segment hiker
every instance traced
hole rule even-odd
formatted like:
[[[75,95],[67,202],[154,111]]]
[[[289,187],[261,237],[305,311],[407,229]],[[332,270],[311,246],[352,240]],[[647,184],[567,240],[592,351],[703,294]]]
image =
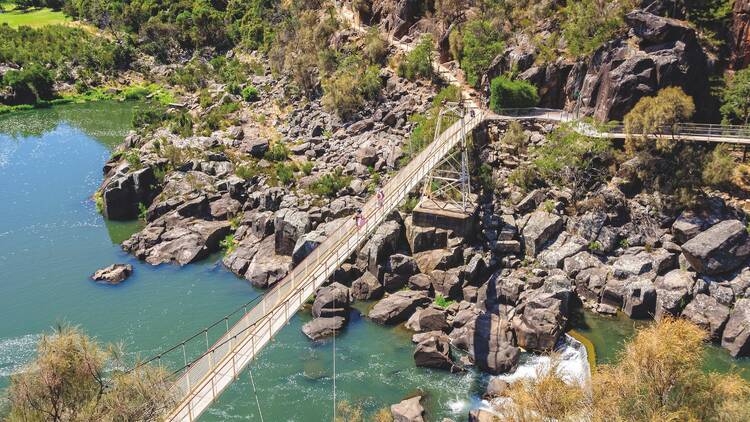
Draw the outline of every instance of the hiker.
[[[384,197],[385,197],[384,193],[382,189],[378,189],[376,196],[378,203],[379,208],[382,208],[384,204]]]

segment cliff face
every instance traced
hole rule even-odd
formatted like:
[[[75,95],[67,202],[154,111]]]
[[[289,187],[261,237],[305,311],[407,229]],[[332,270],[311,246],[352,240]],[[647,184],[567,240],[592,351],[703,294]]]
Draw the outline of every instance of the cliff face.
[[[734,13],[732,32],[732,62],[735,69],[740,69],[750,65],[750,0],[735,0]]]

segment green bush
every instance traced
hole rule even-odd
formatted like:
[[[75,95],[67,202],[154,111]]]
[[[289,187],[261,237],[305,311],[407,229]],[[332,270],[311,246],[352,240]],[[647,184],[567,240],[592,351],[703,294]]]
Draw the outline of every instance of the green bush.
[[[386,57],[388,52],[388,45],[386,40],[382,37],[378,28],[373,27],[368,32],[365,38],[364,55],[371,63],[376,64],[382,63]]]
[[[398,67],[398,75],[405,78],[412,80],[419,78],[432,78],[433,74],[432,60],[434,40],[430,34],[423,36],[416,47],[410,52],[405,55]]]
[[[235,170],[235,175],[245,180],[251,179],[259,174],[258,170],[255,166],[249,165],[238,165]]]
[[[329,173],[322,176],[310,186],[311,191],[316,194],[322,196],[335,197],[338,192],[345,188],[350,184],[352,177],[343,175],[343,170],[338,166],[333,173]]]
[[[265,153],[264,158],[270,161],[282,161],[287,160],[290,154],[290,151],[284,143],[276,141],[278,142],[273,142],[268,151]]]
[[[496,112],[501,112],[501,109],[535,107],[539,101],[539,97],[535,86],[525,81],[515,80],[511,80],[503,76],[499,76],[491,81],[490,94],[490,108]]]
[[[254,102],[259,100],[259,94],[257,89],[253,86],[247,86],[242,90],[241,94],[243,99],[248,102]]]
[[[501,39],[501,34],[492,22],[485,20],[472,20],[467,23],[461,31],[462,35],[460,64],[462,69],[466,73],[467,81],[471,86],[478,86],[481,80],[481,76],[488,70],[495,57],[503,51],[504,45]]]
[[[169,117],[165,106],[157,102],[152,101],[142,105],[136,106],[133,111],[132,124],[133,128],[153,128],[162,124],[160,123],[167,121]]]
[[[228,255],[235,251],[238,245],[238,241],[236,239],[234,234],[228,234],[224,239],[220,241],[220,247],[224,250],[224,255]]]
[[[443,308],[447,308],[456,302],[454,301],[444,297],[441,293],[437,293],[435,297],[435,299],[433,303],[437,306]]]
[[[11,70],[5,73],[2,80],[2,84],[11,88],[14,92],[16,101],[22,103],[31,104],[49,100],[53,98],[53,78],[48,70],[38,64],[31,64],[21,70]]]
[[[143,168],[143,165],[140,158],[139,151],[135,149],[130,149],[122,154],[123,157],[128,163],[131,171],[139,170]]]
[[[728,146],[724,144],[720,144],[714,149],[708,158],[703,168],[702,177],[704,182],[708,185],[721,188],[729,186],[732,180],[734,170],[737,165]]]
[[[291,184],[294,180],[294,173],[295,167],[291,164],[281,163],[277,163],[275,167],[275,174],[277,179],[281,184],[286,185]]]

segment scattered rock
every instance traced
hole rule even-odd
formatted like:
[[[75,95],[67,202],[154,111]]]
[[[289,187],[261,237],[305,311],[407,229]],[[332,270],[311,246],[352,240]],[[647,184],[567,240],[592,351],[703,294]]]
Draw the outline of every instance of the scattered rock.
[[[750,238],[745,226],[739,220],[726,220],[715,225],[686,242],[682,247],[683,253],[690,265],[699,273],[712,275],[730,272],[745,264],[750,256]]]
[[[129,264],[114,264],[96,271],[91,277],[92,280],[106,284],[116,285],[122,282],[132,274],[134,268]]]
[[[406,321],[419,306],[425,306],[431,302],[425,291],[416,291],[404,290],[392,294],[378,302],[369,312],[369,318],[378,323],[390,325]]]
[[[424,413],[424,409],[420,403],[421,399],[421,396],[417,396],[412,398],[404,400],[397,404],[391,405],[391,412],[394,422],[424,422],[423,413]]]

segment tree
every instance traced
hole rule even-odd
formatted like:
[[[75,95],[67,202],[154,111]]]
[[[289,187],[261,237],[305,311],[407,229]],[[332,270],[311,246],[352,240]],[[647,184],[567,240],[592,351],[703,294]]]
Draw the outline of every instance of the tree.
[[[692,98],[679,87],[669,87],[660,90],[656,96],[642,98],[625,117],[624,121],[626,136],[626,151],[631,154],[644,148],[650,148],[654,145],[659,150],[668,150],[673,146],[668,140],[673,139],[676,131],[676,125],[691,118],[695,111],[695,106]],[[652,144],[648,139],[656,137],[656,143]]]
[[[731,183],[737,163],[735,161],[727,144],[720,144],[714,148],[704,166],[702,176],[704,183],[716,187],[726,187]]]
[[[504,109],[533,107],[538,104],[539,100],[536,87],[528,82],[520,80],[512,80],[504,76],[499,76],[491,81],[490,92],[490,108],[497,113]]]
[[[43,336],[38,345],[38,357],[22,372],[12,376],[8,394],[10,411],[7,418],[8,422],[25,421],[92,421],[96,420],[145,421],[158,420],[175,401],[170,391],[170,384],[166,379],[166,372],[158,368],[143,366],[128,373],[110,369],[124,366],[119,353],[113,346],[103,348],[74,327],[60,327],[52,334]]]
[[[733,77],[727,77],[726,86],[722,94],[723,104],[721,108],[722,115],[726,123],[735,123],[748,124],[750,121],[750,67],[736,72]]]

